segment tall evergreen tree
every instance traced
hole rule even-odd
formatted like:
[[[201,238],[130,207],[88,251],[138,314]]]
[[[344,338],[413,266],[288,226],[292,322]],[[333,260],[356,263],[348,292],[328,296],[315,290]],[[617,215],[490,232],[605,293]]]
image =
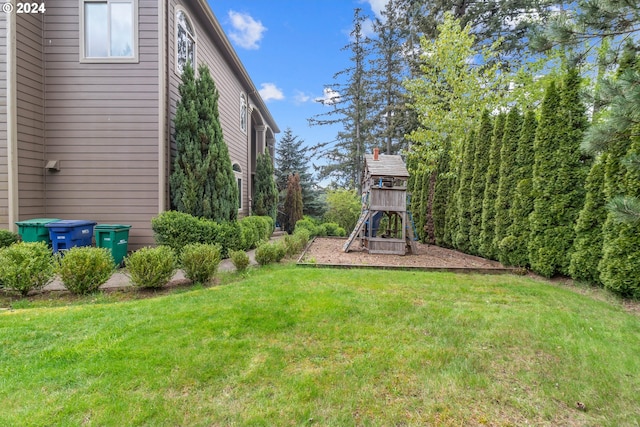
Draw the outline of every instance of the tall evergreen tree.
[[[174,138],[176,145],[176,155],[170,180],[172,207],[182,212],[219,221],[236,220],[237,211],[239,192],[219,119],[218,106],[219,94],[207,66],[203,65],[199,67],[199,79],[195,78],[193,68],[188,63],[184,69],[179,89],[180,95],[174,120]]]
[[[522,117],[518,108],[515,107],[511,109],[507,118],[500,157],[500,164],[498,190],[495,202],[495,232],[493,240],[493,247],[495,251],[495,255],[499,257],[499,244],[507,235],[507,230],[511,224],[509,213],[515,194],[517,183],[517,167],[516,156],[519,142],[522,130]]]
[[[486,179],[492,141],[494,124],[489,112],[486,109],[483,114],[478,132],[476,137],[474,161],[469,214],[470,216],[470,223],[468,236],[470,253],[476,254],[480,254],[480,237],[482,226],[482,206],[484,198],[484,192],[486,184]]]
[[[535,112],[531,110],[526,113],[522,126],[515,159],[516,166],[514,179],[517,183],[514,193],[513,202],[509,210],[509,217],[510,223],[506,235],[500,242],[498,246],[499,251],[498,260],[505,265],[511,265],[523,267],[529,266],[528,245],[530,230],[529,216],[533,210],[532,183],[534,156],[534,142],[538,125]]]
[[[479,252],[484,257],[494,259],[497,257],[497,248],[493,247],[493,242],[495,235],[495,205],[498,191],[499,179],[499,174],[501,159],[500,157],[505,128],[506,114],[500,113],[495,121],[494,128],[489,155],[489,164],[486,172],[484,193],[482,203],[481,225]]]
[[[295,227],[296,222],[303,218],[303,205],[302,188],[300,184],[300,177],[297,173],[289,175],[287,182],[286,197],[284,205],[285,212],[283,225],[284,229],[287,233],[292,233]]]
[[[253,214],[258,215],[271,217],[275,224],[278,202],[278,192],[274,177],[274,172],[273,163],[268,151],[263,154],[258,154],[257,159],[254,190]]]
[[[586,193],[584,206],[580,213],[575,226],[576,237],[569,267],[569,272],[572,278],[594,284],[600,284],[600,274],[598,270],[598,263],[602,257],[603,239],[603,226],[607,216],[607,212],[605,207],[604,182],[606,154],[594,163],[586,181]]]
[[[446,231],[446,216],[449,199],[449,190],[453,185],[453,177],[450,171],[450,142],[445,144],[443,152],[438,161],[438,165],[436,171],[435,194],[434,192],[432,213],[434,230],[435,244],[441,246],[447,246]]]
[[[458,190],[453,201],[456,205],[457,221],[453,224],[455,230],[451,231],[454,247],[460,251],[467,252],[470,250],[469,237],[471,222],[471,211],[472,189],[474,165],[476,148],[476,132],[472,129],[465,141],[459,178]]]

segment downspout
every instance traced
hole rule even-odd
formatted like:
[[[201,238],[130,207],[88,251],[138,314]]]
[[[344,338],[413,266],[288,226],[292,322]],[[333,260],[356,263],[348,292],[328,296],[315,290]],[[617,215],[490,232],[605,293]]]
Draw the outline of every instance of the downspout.
[[[167,79],[166,56],[168,51],[167,10],[166,0],[158,0],[159,13],[158,28],[158,37],[159,43],[158,62],[158,213],[162,212],[166,209],[167,177],[168,173],[167,164],[167,134],[166,126],[167,108],[167,94],[166,85]]]
[[[19,220],[18,170],[17,117],[17,91],[16,87],[17,83],[16,32],[16,13],[7,13],[7,60],[6,64],[7,68],[7,152],[8,174],[8,226],[11,231],[16,231],[16,227],[15,222]]]

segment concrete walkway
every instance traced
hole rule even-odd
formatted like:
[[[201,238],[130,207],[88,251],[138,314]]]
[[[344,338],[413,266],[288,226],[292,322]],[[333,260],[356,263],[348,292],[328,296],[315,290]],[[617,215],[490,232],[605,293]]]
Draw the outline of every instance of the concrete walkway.
[[[119,268],[107,282],[101,285],[100,289],[120,289],[132,286],[128,277]],[[42,289],[46,291],[65,291],[66,289],[58,277],[55,280]],[[218,271],[225,272],[234,271],[236,270],[230,259],[223,259],[218,267]],[[251,250],[246,252],[249,257],[251,266],[259,265],[255,260],[255,250]],[[178,270],[171,281],[180,281],[185,280],[184,272],[182,270]]]

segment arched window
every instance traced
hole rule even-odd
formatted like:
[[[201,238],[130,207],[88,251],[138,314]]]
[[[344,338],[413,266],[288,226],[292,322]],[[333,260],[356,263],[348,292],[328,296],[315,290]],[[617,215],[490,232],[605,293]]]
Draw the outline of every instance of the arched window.
[[[247,115],[248,111],[247,106],[247,100],[245,95],[241,93],[240,106],[240,118],[241,130],[246,133],[247,131]]]
[[[176,13],[177,32],[176,33],[176,64],[177,72],[181,75],[187,63],[190,63],[193,68],[196,69],[196,63],[195,59],[196,51],[196,41],[195,32],[191,23],[185,12],[179,9]]]
[[[237,182],[239,199],[238,200],[238,210],[242,209],[243,192],[242,191],[242,171],[240,165],[237,163],[233,163],[232,168],[234,172]]]

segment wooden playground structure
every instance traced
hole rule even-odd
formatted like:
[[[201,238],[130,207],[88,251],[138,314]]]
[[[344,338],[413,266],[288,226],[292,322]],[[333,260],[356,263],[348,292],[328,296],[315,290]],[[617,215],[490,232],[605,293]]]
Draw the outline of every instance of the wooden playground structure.
[[[409,175],[403,160],[399,155],[389,155],[379,154],[378,149],[374,149],[374,154],[365,154],[365,163],[362,183],[362,209],[361,214],[354,229],[343,247],[343,252],[348,252],[356,241],[360,243],[359,249],[363,249],[372,254],[395,254],[404,255],[409,251],[416,253],[413,224],[408,205],[407,182]]]

